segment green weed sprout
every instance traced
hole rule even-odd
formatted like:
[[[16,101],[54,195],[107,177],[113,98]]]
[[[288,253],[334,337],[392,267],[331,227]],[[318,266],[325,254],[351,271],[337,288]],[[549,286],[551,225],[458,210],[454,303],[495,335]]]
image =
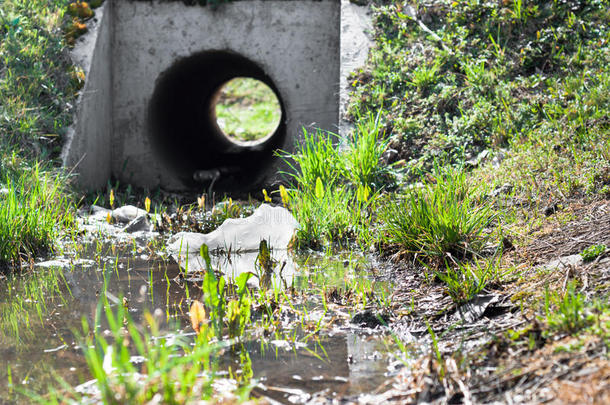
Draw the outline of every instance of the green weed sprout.
[[[584,249],[580,254],[584,262],[590,262],[596,259],[605,253],[608,247],[604,244],[599,244],[597,245],[593,245],[589,247]]]

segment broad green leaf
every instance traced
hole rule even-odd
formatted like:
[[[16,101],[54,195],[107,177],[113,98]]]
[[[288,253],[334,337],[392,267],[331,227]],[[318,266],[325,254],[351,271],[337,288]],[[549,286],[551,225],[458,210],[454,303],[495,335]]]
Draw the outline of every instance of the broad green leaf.
[[[247,282],[253,275],[253,274],[249,272],[245,272],[236,277],[235,282],[238,288],[237,293],[240,298],[244,293],[246,289],[247,283]]]
[[[208,246],[204,243],[200,248],[200,256],[205,260],[207,273],[208,272],[214,273],[211,264],[211,260]]]

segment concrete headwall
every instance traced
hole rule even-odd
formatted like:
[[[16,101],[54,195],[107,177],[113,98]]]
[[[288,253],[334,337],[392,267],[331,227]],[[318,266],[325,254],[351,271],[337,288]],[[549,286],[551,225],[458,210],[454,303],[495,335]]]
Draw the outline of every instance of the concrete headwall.
[[[274,181],[282,162],[271,151],[278,149],[291,151],[302,133],[302,126],[338,131],[340,95],[341,59],[341,47],[350,42],[341,39],[341,2],[337,0],[247,0],[225,4],[218,7],[185,6],[182,2],[107,0],[102,8],[95,11],[98,22],[92,37],[87,39],[92,59],[86,69],[88,78],[78,109],[74,132],[64,151],[64,159],[68,167],[77,163],[81,186],[91,189],[101,187],[111,175],[123,182],[146,187],[161,187],[177,190],[193,188],[191,169],[208,170],[226,156],[233,166],[248,161],[241,173],[235,175],[240,186],[254,187]],[[232,66],[223,66],[224,73],[207,66],[216,59],[196,60],[207,57],[207,52],[224,52],[244,58],[248,63],[234,70],[246,76],[252,68],[252,77],[261,78],[276,91],[283,108],[281,134],[268,144],[242,149],[230,146],[221,150],[223,154],[219,159],[214,148],[207,150],[207,126],[186,127],[181,120],[201,121],[209,112],[208,87],[219,83],[202,84],[197,76],[197,68],[209,76],[218,75],[222,81],[232,74]],[[192,75],[180,79],[180,83],[193,80],[193,91],[181,90],[171,97],[190,97],[185,106],[198,103],[196,91],[201,91],[202,107],[177,116],[175,133],[169,124],[160,137],[166,137],[164,146],[155,145],[151,123],[160,115],[176,107],[167,94],[174,84],[168,78],[176,75]],[[184,142],[184,160],[198,160],[194,149],[201,149],[201,162],[191,162],[186,173],[178,173],[164,154],[171,148],[177,155]],[[165,94],[161,101],[155,99],[162,81]],[[193,130],[201,133],[184,138],[182,132]],[[359,55],[357,42],[350,50]],[[200,135],[196,145],[190,141]],[[175,162],[182,156],[172,156]]]
[[[68,133],[67,139],[62,152],[64,165],[78,173],[78,183],[86,189],[97,189],[104,186],[112,174],[112,123],[113,119],[112,74],[111,66],[112,54],[112,19],[109,15],[109,5],[97,9],[95,20],[88,22],[91,34],[83,37],[72,51],[72,56],[76,64],[83,69],[86,75],[86,81],[78,99],[74,122]]]

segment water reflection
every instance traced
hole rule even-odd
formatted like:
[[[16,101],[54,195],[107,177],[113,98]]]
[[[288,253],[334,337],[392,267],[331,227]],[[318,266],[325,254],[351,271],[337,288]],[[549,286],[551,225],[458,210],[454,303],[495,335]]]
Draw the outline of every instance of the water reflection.
[[[10,398],[7,384],[9,371],[15,384],[25,383],[23,387],[34,392],[45,393],[49,385],[57,387],[56,376],[60,377],[73,387],[91,379],[77,337],[82,329],[82,318],[93,325],[100,299],[107,300],[111,306],[122,305],[121,297],[126,297],[130,314],[136,323],[143,323],[143,314],[161,310],[164,315],[160,326],[162,333],[192,333],[189,325],[187,295],[196,298],[200,293],[196,281],[186,281],[180,266],[158,262],[152,262],[130,254],[123,254],[117,259],[107,260],[92,266],[76,266],[71,270],[58,271],[56,287],[45,292],[41,321],[37,316],[36,306],[25,303],[20,310],[28,313],[30,322],[19,324],[22,332],[18,337],[10,333],[2,319],[0,330],[0,401]],[[256,390],[260,393],[281,402],[304,401],[316,392],[325,391],[330,395],[352,395],[372,390],[382,382],[387,365],[387,350],[381,340],[347,330],[337,329],[301,345],[284,342],[280,339],[264,345],[259,341],[250,341],[243,344],[251,358],[254,375],[263,384]],[[354,276],[354,264],[364,260],[356,258],[331,260],[320,257],[292,257],[283,250],[272,254],[282,270],[282,277],[287,284],[307,292],[322,286],[344,286],[347,279]],[[213,257],[213,266],[222,269],[227,276],[236,276],[242,272],[254,270],[255,254]],[[221,368],[235,367],[236,358],[230,352],[219,360]],[[8,286],[0,284],[0,308],[9,304]],[[11,289],[22,290],[28,277],[12,280]],[[51,272],[46,269],[28,276],[40,279]],[[103,316],[99,328],[102,333],[109,328]]]

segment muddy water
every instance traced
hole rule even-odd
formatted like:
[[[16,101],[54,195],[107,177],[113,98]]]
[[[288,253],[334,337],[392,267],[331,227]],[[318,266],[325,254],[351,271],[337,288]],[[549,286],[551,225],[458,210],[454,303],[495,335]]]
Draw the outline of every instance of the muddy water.
[[[127,298],[130,313],[135,322],[141,323],[145,312],[156,313],[161,321],[161,333],[193,334],[188,321],[187,286],[191,295],[198,295],[196,284],[181,279],[181,270],[177,265],[150,261],[145,257],[125,252],[116,259],[105,259],[78,264],[64,270],[37,269],[30,274],[10,280],[0,280],[0,402],[15,398],[15,389],[44,394],[50,385],[56,387],[58,376],[73,387],[91,379],[79,342],[83,319],[93,325],[99,301],[104,296],[112,306],[122,305],[122,297]],[[331,330],[323,330],[317,339],[295,345],[272,337],[263,345],[258,341],[246,341],[243,346],[249,352],[255,379],[261,382],[254,392],[281,402],[305,402],[315,395],[331,397],[347,395],[351,396],[372,391],[385,380],[390,357],[387,341],[371,331],[357,328],[345,322]],[[322,310],[320,287],[343,287],[346,281],[366,277],[357,270],[367,265],[365,259],[352,257],[330,260],[317,257],[297,257],[291,259],[288,285],[304,292],[306,306],[311,314]],[[220,367],[227,369],[239,360],[226,354],[219,361]],[[29,298],[16,307],[11,305],[18,295]],[[42,297],[32,293],[37,288],[43,292]],[[101,331],[108,327],[102,320]],[[239,269],[231,268],[231,272],[239,273]],[[355,308],[345,309],[351,313]],[[233,260],[232,265],[241,261]]]

